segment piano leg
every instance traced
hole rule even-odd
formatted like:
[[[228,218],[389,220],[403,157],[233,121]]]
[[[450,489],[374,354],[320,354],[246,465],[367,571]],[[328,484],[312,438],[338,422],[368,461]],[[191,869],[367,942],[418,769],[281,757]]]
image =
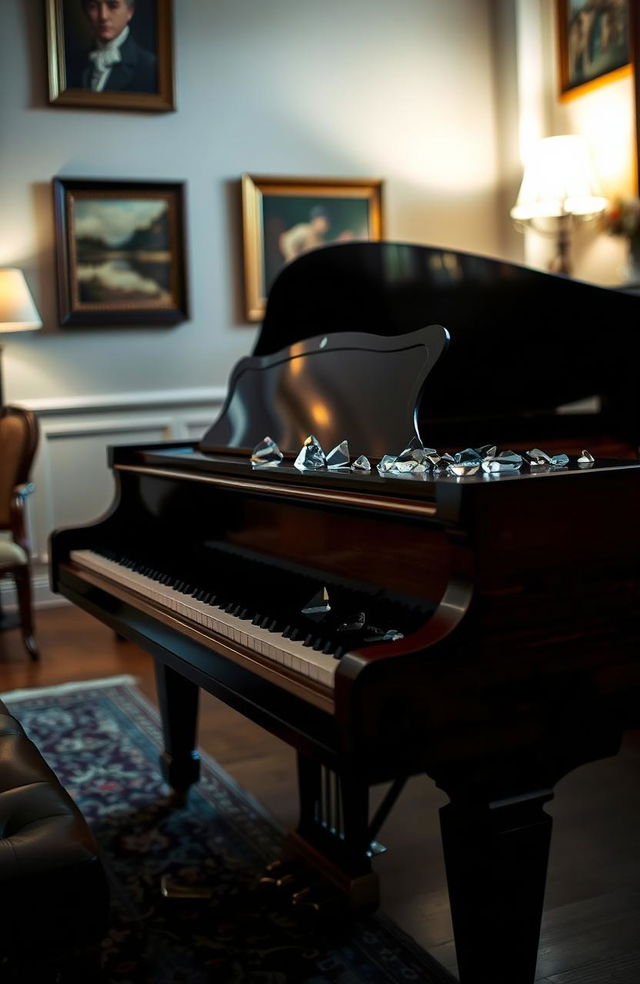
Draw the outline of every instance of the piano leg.
[[[199,779],[200,763],[196,745],[199,687],[174,670],[156,659],[156,684],[163,729],[164,749],[160,759],[163,778],[176,793],[182,795]]]
[[[459,972],[460,984],[533,984],[534,980],[545,887],[552,821],[543,809],[543,804],[553,796],[550,792],[540,792],[530,797],[478,805],[453,801],[440,810],[440,819]]]

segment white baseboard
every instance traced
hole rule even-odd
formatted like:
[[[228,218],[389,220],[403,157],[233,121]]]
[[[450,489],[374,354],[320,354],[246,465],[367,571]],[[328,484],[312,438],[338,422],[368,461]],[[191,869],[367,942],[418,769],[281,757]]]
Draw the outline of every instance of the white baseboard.
[[[32,578],[32,595],[34,609],[39,610],[64,606],[71,603],[64,596],[54,593],[51,589],[47,571],[35,572]],[[11,612],[17,611],[17,600],[15,588],[12,579],[7,578],[0,581],[0,599],[2,611]]]

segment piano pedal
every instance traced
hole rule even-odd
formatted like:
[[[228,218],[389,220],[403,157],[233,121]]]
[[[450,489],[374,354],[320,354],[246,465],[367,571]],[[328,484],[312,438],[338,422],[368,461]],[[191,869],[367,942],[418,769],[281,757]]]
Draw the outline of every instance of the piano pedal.
[[[213,893],[212,889],[207,883],[202,881],[198,882],[197,875],[192,879],[187,877],[182,879],[166,875],[161,876],[160,885],[162,896],[172,901],[197,900],[207,900],[211,899]]]
[[[278,891],[293,887],[298,880],[304,868],[303,864],[299,860],[293,859],[288,860],[280,860],[270,863],[266,868],[258,883],[260,889],[268,891]]]

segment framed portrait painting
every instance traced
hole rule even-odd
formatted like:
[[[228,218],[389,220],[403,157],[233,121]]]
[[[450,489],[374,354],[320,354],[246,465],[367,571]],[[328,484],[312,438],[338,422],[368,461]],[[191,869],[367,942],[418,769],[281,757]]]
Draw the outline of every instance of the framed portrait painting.
[[[556,0],[560,90],[560,99],[568,99],[622,76],[630,74],[630,5],[633,0]]]
[[[53,182],[56,236],[59,314],[61,324],[89,326],[168,325],[184,321],[188,316],[185,253],[183,183],[108,181],[56,178]]]
[[[98,109],[169,111],[175,110],[171,0],[45,0],[47,16],[49,100],[51,105]]]
[[[253,176],[246,174],[242,178],[242,206],[246,315],[249,321],[258,321],[263,317],[269,289],[275,278],[285,265],[306,251],[327,245],[356,240],[379,240],[383,237],[382,181],[372,179],[333,179]]]

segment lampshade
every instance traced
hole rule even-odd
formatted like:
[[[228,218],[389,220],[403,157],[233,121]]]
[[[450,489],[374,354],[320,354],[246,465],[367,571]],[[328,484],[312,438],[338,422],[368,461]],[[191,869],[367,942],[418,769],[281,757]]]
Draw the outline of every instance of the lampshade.
[[[562,135],[545,138],[538,142],[526,164],[523,179],[516,203],[511,210],[511,217],[517,221],[527,221],[538,218],[552,218],[570,215],[589,217],[601,212],[607,207],[607,199],[599,195],[586,141],[580,135]]]
[[[35,330],[42,327],[42,322],[27,285],[22,271],[8,268],[0,270],[0,332],[13,332],[27,330]]]

